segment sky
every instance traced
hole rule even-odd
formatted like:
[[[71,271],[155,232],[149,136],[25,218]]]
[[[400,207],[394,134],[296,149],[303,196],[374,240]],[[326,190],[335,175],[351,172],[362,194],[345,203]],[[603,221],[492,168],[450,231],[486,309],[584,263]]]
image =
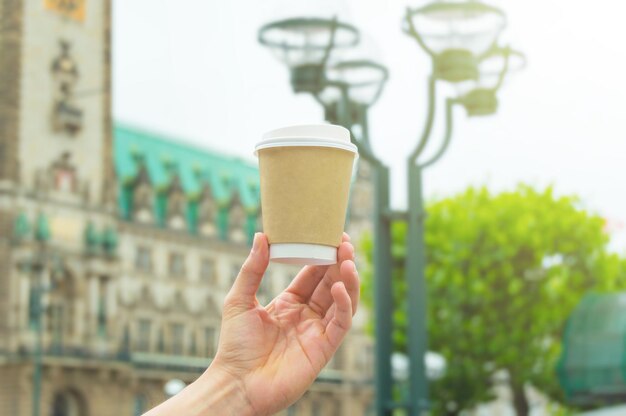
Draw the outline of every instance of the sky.
[[[256,41],[258,28],[269,21],[297,14],[339,14],[340,18],[358,27],[367,41],[362,52],[389,67],[390,77],[380,99],[370,111],[370,136],[375,151],[392,169],[392,204],[400,209],[406,206],[406,156],[415,145],[426,115],[426,83],[432,64],[414,40],[401,32],[401,21],[407,7],[421,4],[406,0],[314,0],[211,0],[114,0],[113,23],[113,63],[114,115],[117,120],[184,139],[192,144],[253,160],[252,150],[264,131],[292,124],[322,122],[323,111],[311,96],[291,92],[288,69]],[[552,185],[558,193],[580,195],[583,206],[607,218],[613,235],[612,248],[626,252],[626,46],[625,3],[612,0],[548,0],[500,1],[494,3],[506,12],[509,24],[499,40],[526,53],[528,66],[508,79],[499,94],[500,105],[496,115],[488,117],[468,117],[462,108],[455,108],[453,141],[445,157],[424,174],[426,197],[444,197],[461,191],[468,186],[486,186],[495,191],[514,189],[519,182],[541,187]],[[454,90],[442,84],[432,144],[441,136],[443,98]]]

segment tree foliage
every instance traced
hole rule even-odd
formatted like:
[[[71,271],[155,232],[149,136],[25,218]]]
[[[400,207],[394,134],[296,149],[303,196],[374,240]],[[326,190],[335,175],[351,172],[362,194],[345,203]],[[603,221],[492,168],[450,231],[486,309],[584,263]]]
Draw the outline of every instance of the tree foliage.
[[[471,188],[461,194],[434,202],[427,207],[426,227],[429,349],[443,355],[447,362],[447,371],[443,379],[431,383],[431,396],[436,414],[455,414],[490,399],[493,376],[498,371],[506,370],[514,397],[514,404],[519,415],[527,415],[527,404],[523,386],[530,383],[556,400],[561,399],[554,368],[560,351],[560,336],[566,319],[585,292],[617,289],[624,262],[607,250],[609,238],[605,231],[603,218],[584,210],[576,197],[557,197],[550,188],[540,191],[521,185],[515,191],[492,194],[485,188]],[[393,273],[395,318],[394,346],[397,351],[406,351],[407,302],[404,270],[406,223],[396,223],[393,227],[393,255],[396,268]],[[366,304],[373,305],[371,267],[367,267],[363,284],[363,296]],[[371,239],[365,239],[364,247],[371,265]]]

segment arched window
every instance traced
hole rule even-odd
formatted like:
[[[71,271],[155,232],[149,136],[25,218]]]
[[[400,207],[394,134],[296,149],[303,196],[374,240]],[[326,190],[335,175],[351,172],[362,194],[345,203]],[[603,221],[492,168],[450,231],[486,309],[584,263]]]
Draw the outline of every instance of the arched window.
[[[62,392],[57,392],[54,396],[49,415],[52,416],[88,416],[86,402],[80,394],[74,391],[64,391]]]

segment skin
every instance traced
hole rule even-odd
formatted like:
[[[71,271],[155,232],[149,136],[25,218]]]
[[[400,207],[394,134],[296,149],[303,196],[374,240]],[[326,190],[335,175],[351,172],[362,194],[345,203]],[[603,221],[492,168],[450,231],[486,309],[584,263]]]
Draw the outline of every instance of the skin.
[[[161,416],[178,414],[191,416],[218,415],[271,415],[289,406],[302,396],[337,350],[351,326],[359,298],[359,279],[354,260],[354,249],[346,233],[338,250],[338,263],[331,266],[306,266],[298,273],[289,286],[266,306],[259,305],[256,294],[269,262],[269,244],[265,234],[256,233],[251,251],[224,302],[220,339],[217,353],[209,368],[199,378],[180,393],[143,416]]]

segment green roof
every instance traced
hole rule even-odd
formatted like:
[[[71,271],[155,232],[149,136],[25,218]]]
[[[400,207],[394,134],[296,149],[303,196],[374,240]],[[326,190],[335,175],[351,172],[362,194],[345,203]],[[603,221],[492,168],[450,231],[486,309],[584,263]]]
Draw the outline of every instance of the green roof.
[[[626,293],[615,293],[611,294],[588,294],[582,299],[569,318],[564,332],[562,353],[557,368],[560,383],[570,401],[579,403],[594,402],[616,396],[626,397]]]
[[[119,205],[121,216],[126,219],[130,219],[132,199],[128,191],[134,182],[143,165],[145,167],[152,187],[156,192],[157,217],[165,212],[157,207],[163,203],[164,192],[177,175],[184,192],[188,196],[189,210],[194,210],[193,204],[197,199],[204,185],[208,185],[213,197],[224,212],[220,215],[223,222],[227,222],[223,216],[228,214],[226,208],[237,195],[249,216],[248,222],[251,227],[259,210],[260,202],[259,176],[257,165],[237,157],[229,156],[188,144],[175,137],[167,136],[132,127],[118,122],[114,127],[114,153],[115,169],[120,189]],[[157,218],[158,223],[163,223],[162,219]]]

